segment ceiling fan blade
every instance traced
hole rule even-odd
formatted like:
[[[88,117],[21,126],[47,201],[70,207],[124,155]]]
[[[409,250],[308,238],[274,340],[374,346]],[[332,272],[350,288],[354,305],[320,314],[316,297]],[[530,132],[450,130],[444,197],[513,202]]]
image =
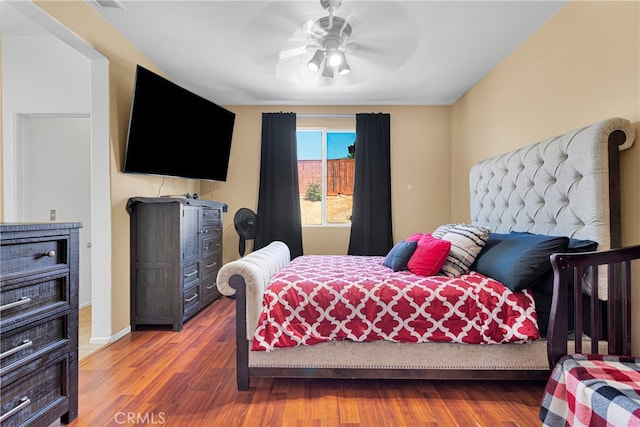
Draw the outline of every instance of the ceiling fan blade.
[[[341,36],[343,32],[345,27],[349,25],[353,28],[353,24],[351,24],[355,21],[355,17],[352,10],[350,9],[349,9],[347,14],[343,15],[339,15],[343,20],[344,18],[344,22],[340,30],[340,34]]]
[[[381,72],[394,70],[400,67],[410,58],[414,55],[418,47],[419,29],[417,25],[407,25],[406,22],[414,22],[410,19],[390,21],[387,17],[407,12],[398,5],[391,2],[382,2],[376,6],[375,14],[370,8],[364,7],[357,9],[360,5],[357,1],[354,5],[354,15],[357,15],[357,23],[350,17],[350,23],[352,27],[352,35],[343,46],[347,60],[352,70],[356,70],[360,67],[373,71],[377,70]]]
[[[296,47],[281,49],[279,53],[279,59],[282,60],[288,59],[297,56],[305,54],[310,47],[309,45],[303,45],[305,46],[300,46]]]
[[[264,6],[258,7],[253,16],[248,22],[243,37],[243,41],[249,57],[259,56],[260,52],[264,50],[264,46],[272,46],[275,53],[274,60],[277,60],[277,53],[280,48],[288,46],[296,46],[307,42],[309,38],[307,28],[309,24],[308,20],[312,22],[313,16],[312,12],[319,8],[316,2],[298,1],[284,2],[276,1],[274,2],[264,2]],[[257,38],[262,43],[256,43]]]
[[[306,23],[301,26],[296,28],[293,32],[289,38],[289,42],[301,42],[309,39],[312,34],[311,28],[313,24],[309,19]]]

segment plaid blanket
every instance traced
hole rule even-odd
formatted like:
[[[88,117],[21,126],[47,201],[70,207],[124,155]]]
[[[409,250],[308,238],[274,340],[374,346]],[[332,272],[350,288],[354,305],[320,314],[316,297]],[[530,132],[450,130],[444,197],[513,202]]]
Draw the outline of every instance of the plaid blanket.
[[[617,356],[579,354],[563,357],[554,368],[546,386],[539,415],[543,426],[640,426],[640,358]]]

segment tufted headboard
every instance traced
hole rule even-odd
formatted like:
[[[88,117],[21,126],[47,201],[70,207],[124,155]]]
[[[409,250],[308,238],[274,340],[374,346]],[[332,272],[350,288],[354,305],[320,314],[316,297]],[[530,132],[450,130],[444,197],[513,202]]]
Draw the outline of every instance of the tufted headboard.
[[[612,118],[479,162],[474,165],[470,171],[471,223],[487,226],[495,233],[507,233],[511,231],[526,231],[539,234],[564,236],[597,241],[599,250],[621,247],[619,151],[630,148],[636,136],[629,120]]]

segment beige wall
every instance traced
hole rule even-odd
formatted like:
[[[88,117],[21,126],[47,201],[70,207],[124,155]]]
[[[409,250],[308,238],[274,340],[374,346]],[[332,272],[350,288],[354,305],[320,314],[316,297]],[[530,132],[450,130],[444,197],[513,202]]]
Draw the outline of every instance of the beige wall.
[[[395,242],[414,232],[431,230],[449,218],[449,191],[448,177],[449,151],[449,107],[405,106],[227,106],[237,114],[227,182],[223,183],[203,182],[201,188],[202,198],[223,201],[229,205],[229,211],[225,219],[224,234],[224,262],[238,258],[238,237],[233,225],[233,215],[240,207],[247,207],[255,211],[257,207],[259,182],[261,113],[284,111],[307,115],[346,115],[361,112],[385,112],[391,115],[392,220]],[[303,227],[303,245],[305,254],[346,254],[349,240],[349,227]],[[353,119],[319,119],[299,118],[298,126],[324,125],[335,129],[355,127]]]
[[[639,199],[640,169],[640,35],[640,2],[592,2],[574,1],[566,6],[540,30],[524,43],[453,106],[451,113],[451,188],[466,188],[468,184],[468,171],[474,162],[508,150],[520,147],[608,117],[623,117],[634,123],[637,136],[635,146],[622,153],[622,189],[623,245],[640,243]],[[468,192],[464,191],[452,191],[451,220],[469,220]],[[635,354],[640,354],[640,328],[636,328],[633,341]],[[633,307],[640,307],[640,286],[636,283]],[[634,310],[634,325],[640,325],[640,312]]]

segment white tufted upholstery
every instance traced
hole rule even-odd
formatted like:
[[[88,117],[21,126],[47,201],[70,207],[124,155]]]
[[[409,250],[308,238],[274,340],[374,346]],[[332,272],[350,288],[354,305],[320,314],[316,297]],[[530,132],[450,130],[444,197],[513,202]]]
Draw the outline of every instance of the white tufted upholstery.
[[[290,262],[290,251],[286,244],[280,241],[274,241],[265,247],[249,254],[238,260],[223,265],[218,273],[216,283],[219,290],[223,295],[230,296],[235,295],[235,290],[229,284],[229,278],[235,274],[243,276],[246,286],[247,310],[246,314],[247,326],[247,336],[252,337],[258,321],[258,317],[261,310],[264,290],[269,283],[272,276]]]
[[[619,149],[630,148],[636,136],[629,120],[614,118],[601,121],[586,127],[482,161],[473,166],[470,173],[471,211],[472,223],[488,227],[494,232],[526,231],[541,234],[564,236],[598,241],[600,250],[611,248],[611,228],[609,198],[608,140],[611,133],[619,129],[626,134],[626,141]]]

